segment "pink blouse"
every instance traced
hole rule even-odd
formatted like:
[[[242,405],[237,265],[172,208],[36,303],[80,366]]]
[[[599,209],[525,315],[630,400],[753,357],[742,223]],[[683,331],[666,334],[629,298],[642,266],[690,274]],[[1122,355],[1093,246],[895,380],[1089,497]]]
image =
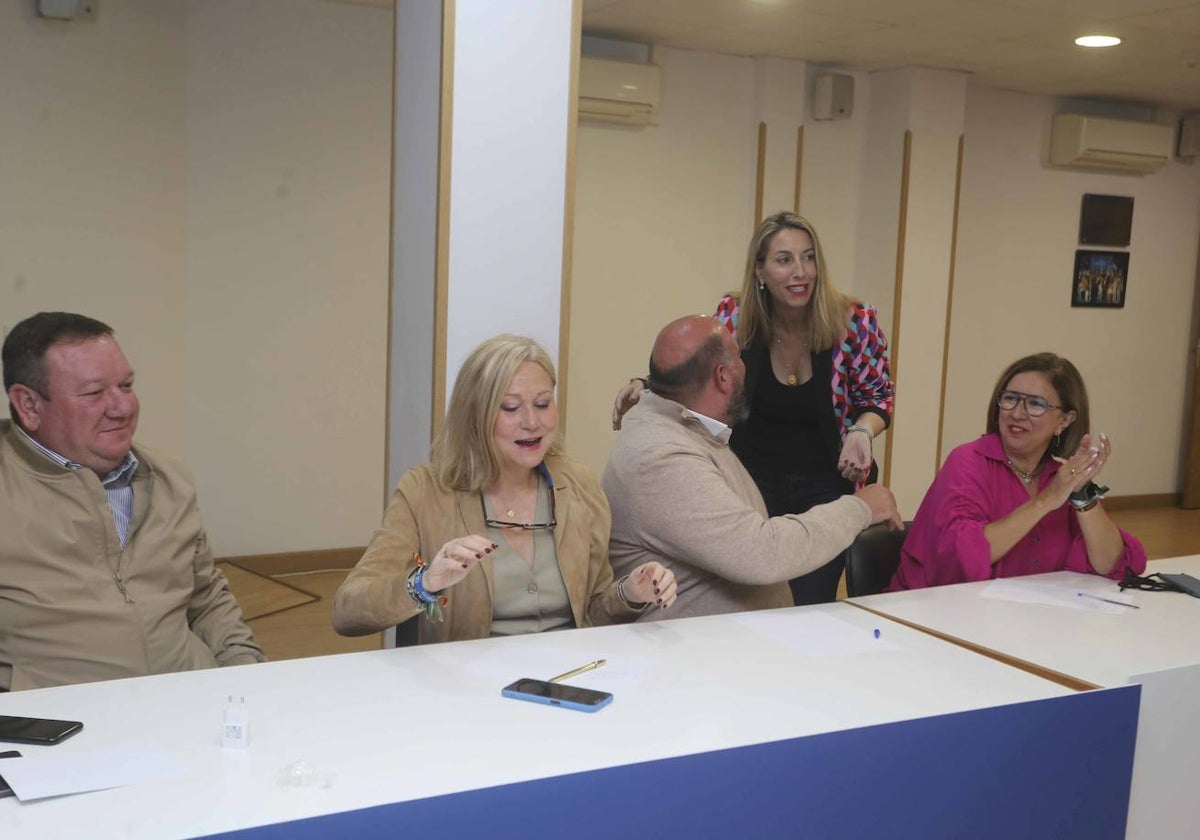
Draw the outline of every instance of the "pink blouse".
[[[986,525],[1007,515],[1031,498],[1019,478],[1008,468],[998,434],[990,434],[953,449],[922,502],[902,547],[901,561],[888,590],[898,590],[1066,570],[1096,574],[1089,561],[1075,510],[1068,503],[1047,514],[1006,554],[995,564],[990,563],[990,546],[982,531]],[[1137,539],[1123,530],[1124,551],[1108,577],[1120,580],[1127,569],[1143,574],[1147,560],[1145,550]],[[1038,481],[1039,490],[1049,484],[1060,465],[1047,458]]]

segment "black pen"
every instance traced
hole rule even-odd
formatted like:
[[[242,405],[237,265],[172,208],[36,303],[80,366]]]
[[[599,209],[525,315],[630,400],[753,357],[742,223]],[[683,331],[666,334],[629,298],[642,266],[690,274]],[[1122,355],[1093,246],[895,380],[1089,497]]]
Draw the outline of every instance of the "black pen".
[[[1080,592],[1076,593],[1080,597],[1089,598],[1107,603],[1137,609],[1141,609],[1138,605],[1112,599],[1106,598],[1088,593]]]

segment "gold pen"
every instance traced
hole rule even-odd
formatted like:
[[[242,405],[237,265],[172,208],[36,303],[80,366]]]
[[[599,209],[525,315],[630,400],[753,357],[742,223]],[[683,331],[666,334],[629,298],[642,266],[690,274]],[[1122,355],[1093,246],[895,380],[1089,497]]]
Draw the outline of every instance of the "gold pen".
[[[606,664],[606,659],[599,659],[576,668],[551,678],[548,682],[556,683],[560,681],[601,667]]]

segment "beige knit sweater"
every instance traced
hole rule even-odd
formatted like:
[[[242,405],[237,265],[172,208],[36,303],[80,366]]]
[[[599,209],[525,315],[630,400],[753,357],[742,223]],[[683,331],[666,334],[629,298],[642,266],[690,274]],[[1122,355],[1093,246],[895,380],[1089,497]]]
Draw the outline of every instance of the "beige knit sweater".
[[[678,601],[668,610],[649,610],[640,621],[792,606],[788,580],[824,565],[847,547],[872,518],[868,504],[850,495],[798,515],[770,517],[750,475],[727,445],[710,434],[681,404],[644,392],[639,404],[627,416],[609,457],[602,483],[613,513],[609,557],[618,577],[653,559],[673,569],[678,582]]]

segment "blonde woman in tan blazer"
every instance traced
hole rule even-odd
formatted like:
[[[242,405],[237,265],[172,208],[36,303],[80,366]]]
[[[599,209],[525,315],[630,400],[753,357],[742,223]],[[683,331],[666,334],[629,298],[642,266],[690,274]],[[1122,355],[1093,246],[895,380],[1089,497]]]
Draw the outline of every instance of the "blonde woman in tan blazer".
[[[564,456],[558,443],[554,366],[545,351],[532,339],[503,334],[483,343],[471,353],[460,370],[444,423],[433,447],[432,463],[413,468],[400,480],[382,521],[364,555],[334,596],[333,623],[339,634],[354,635],[377,632],[423,613],[418,640],[425,642],[471,639],[631,621],[649,609],[666,609],[675,599],[675,575],[659,562],[644,563],[617,581],[607,558],[611,514],[605,497],[592,471]]]

